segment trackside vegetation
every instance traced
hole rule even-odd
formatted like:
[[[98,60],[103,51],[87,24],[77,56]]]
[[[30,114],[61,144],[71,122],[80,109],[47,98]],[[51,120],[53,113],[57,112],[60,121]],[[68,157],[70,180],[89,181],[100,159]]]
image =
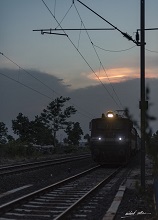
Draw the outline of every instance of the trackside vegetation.
[[[77,111],[74,107],[67,104],[70,99],[69,97],[64,97],[60,96],[52,101],[41,113],[40,115],[35,116],[34,120],[29,120],[29,118],[20,112],[15,119],[12,120],[12,129],[17,138],[14,137],[8,134],[8,129],[4,123],[0,121],[0,158],[19,158],[23,157],[25,158],[34,157],[38,157],[44,154],[65,153],[69,153],[73,152],[78,151],[79,147],[79,143],[83,134],[83,132],[79,122],[71,121],[71,116],[75,114]],[[61,130],[65,133],[65,137],[62,143],[57,139],[57,135]],[[85,139],[89,140],[89,134],[85,134]]]

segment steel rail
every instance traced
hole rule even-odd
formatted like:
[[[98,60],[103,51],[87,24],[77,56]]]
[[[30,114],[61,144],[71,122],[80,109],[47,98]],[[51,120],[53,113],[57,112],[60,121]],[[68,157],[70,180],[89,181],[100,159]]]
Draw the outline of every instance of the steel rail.
[[[83,176],[88,173],[94,171],[94,170],[99,168],[101,166],[99,165],[94,167],[93,167],[87,170],[75,175],[60,181],[56,183],[43,188],[36,191],[28,194],[28,195],[23,196],[17,199],[11,201],[0,206],[0,216],[5,213],[11,210],[20,205],[29,201],[46,193],[52,190],[57,187],[62,186],[60,185],[65,184],[82,176]]]
[[[64,218],[70,214],[70,212],[71,212],[81,203],[89,196],[105,184],[109,182],[120,170],[121,169],[123,168],[121,167],[120,167],[117,169],[111,174],[99,183],[93,188],[89,191],[83,196],[79,199],[72,205],[57,217],[53,219],[55,220],[59,220],[66,219]]]
[[[27,171],[31,169],[37,169],[42,168],[48,166],[56,165],[64,163],[69,162],[76,160],[86,159],[90,157],[91,157],[89,153],[88,155],[75,156],[71,157],[61,158],[49,160],[43,161],[34,162],[22,164],[13,165],[2,167],[0,169],[0,176],[12,174],[19,172],[18,173],[23,171]]]

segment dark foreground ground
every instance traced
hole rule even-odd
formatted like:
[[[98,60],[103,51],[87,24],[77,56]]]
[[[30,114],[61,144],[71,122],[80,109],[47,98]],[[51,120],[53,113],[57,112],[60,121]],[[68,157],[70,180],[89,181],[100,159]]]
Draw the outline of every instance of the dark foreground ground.
[[[123,219],[132,220],[158,220],[158,216],[156,216],[156,212],[155,210],[156,204],[154,200],[155,196],[154,183],[154,176],[152,175],[153,171],[152,163],[150,159],[146,157],[146,185],[145,192],[143,191],[142,190],[140,182],[141,177],[140,160],[140,155],[137,155],[133,160],[130,165],[132,170],[129,174],[126,181],[125,180],[124,185],[126,189],[124,193],[123,198],[115,216],[115,218],[107,219],[110,220],[119,220]],[[66,169],[67,170],[69,169],[64,164],[64,168],[59,167],[59,172],[57,168],[54,170],[58,173],[54,176],[59,176],[60,171],[65,169],[64,175],[67,175]],[[36,176],[41,183],[42,181],[37,173],[34,177],[34,179]],[[50,175],[49,174],[43,179],[50,179]],[[5,186],[4,191],[8,191],[7,186],[5,183]],[[77,168],[73,165],[75,172],[78,172]],[[2,189],[3,184],[1,182],[1,188],[0,192]],[[94,218],[94,215],[92,219],[97,220],[95,216]],[[158,180],[156,183],[158,189]],[[47,174],[48,170],[48,168],[46,173],[45,171],[45,175]],[[42,173],[41,177],[42,179],[43,177],[43,173]],[[33,181],[32,175],[31,177],[31,181]],[[11,181],[8,181],[10,187],[10,185]],[[89,166],[92,162],[89,161]],[[79,163],[79,167],[81,168],[82,167]],[[37,180],[35,179],[36,184],[37,186]],[[105,211],[104,206],[103,207],[103,211]],[[73,168],[71,171],[73,172]],[[51,173],[52,175],[52,171],[51,169]],[[29,180],[28,175],[27,178]]]
[[[116,215],[114,219],[117,220],[123,219],[136,220],[158,220],[158,216],[156,216],[156,208],[155,195],[154,182],[153,169],[151,160],[147,157],[146,158],[146,166],[145,168],[146,172],[146,177],[145,191],[142,190],[140,181],[141,177],[140,159],[140,155],[138,155],[136,160],[134,162],[135,164],[134,169],[129,175],[126,182],[125,183],[126,189],[123,198],[119,207]]]

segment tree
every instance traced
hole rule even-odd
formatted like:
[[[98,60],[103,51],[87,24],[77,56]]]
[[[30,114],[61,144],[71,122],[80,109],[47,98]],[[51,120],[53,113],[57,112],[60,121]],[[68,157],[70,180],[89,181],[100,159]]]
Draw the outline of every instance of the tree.
[[[12,120],[12,128],[15,134],[19,135],[20,140],[23,141],[29,142],[30,138],[30,122],[28,118],[28,117],[25,116],[21,113],[19,113],[16,119],[17,120]]]
[[[0,122],[0,144],[6,144],[7,143],[7,139],[8,135],[7,136],[8,129],[4,123],[2,122]]]
[[[145,139],[148,146],[150,145],[150,140],[152,136],[152,130],[150,126],[150,122],[153,121],[157,120],[156,119],[156,118],[155,116],[151,116],[149,112],[150,109],[153,104],[150,102],[148,102],[148,106],[146,110],[146,119],[145,123],[146,127],[146,135]],[[150,90],[147,86],[146,91],[146,99],[149,100],[150,100]]]
[[[66,142],[70,144],[79,145],[79,141],[81,140],[81,135],[83,135],[83,132],[80,126],[79,122],[75,122],[77,123],[69,123],[69,124],[65,130],[65,132],[66,132],[68,136],[67,139],[65,139]]]
[[[138,129],[140,130],[140,128],[136,120],[135,121],[132,115],[131,115],[128,108],[127,107],[124,109],[125,117],[126,117],[132,121],[134,126]]]
[[[84,137],[85,140],[87,140],[87,144],[91,143],[90,142],[90,135],[88,134],[87,133]]]
[[[73,106],[65,107],[65,103],[71,99],[69,97],[65,97],[65,98],[61,96],[62,97],[57,98],[48,105],[46,109],[45,108],[41,114],[41,118],[44,123],[48,128],[52,130],[53,135],[54,143],[53,143],[56,148],[56,136],[57,132],[61,129],[65,129],[66,127],[69,123],[68,118],[72,117],[70,116],[76,113],[76,109]]]
[[[28,117],[25,116],[21,113],[19,113],[16,120],[12,120],[12,127],[15,134],[19,135],[19,139],[23,142],[34,144],[43,145],[47,145],[52,143],[53,139],[52,133],[51,129],[50,129],[44,125],[41,118],[37,116],[35,116],[35,120],[31,121],[29,121]]]
[[[147,152],[151,157],[153,160],[153,170],[157,177],[158,173],[158,131],[157,129],[156,133],[155,133],[151,136],[150,141],[147,146]]]
[[[52,144],[53,140],[52,132],[51,129],[50,129],[44,125],[44,124],[39,116],[36,116],[34,121],[29,122],[31,123],[31,137],[32,143],[39,145],[47,145]]]
[[[158,130],[152,135],[152,139],[156,142],[158,143]]]

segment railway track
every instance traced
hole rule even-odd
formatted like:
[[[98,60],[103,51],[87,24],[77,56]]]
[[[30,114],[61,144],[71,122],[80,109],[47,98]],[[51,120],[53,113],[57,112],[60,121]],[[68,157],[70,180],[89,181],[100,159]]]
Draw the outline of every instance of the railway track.
[[[73,161],[78,160],[86,159],[91,157],[90,154],[86,154],[86,155],[75,156],[71,157],[63,157],[63,158],[47,160],[35,162],[25,163],[11,165],[0,167],[0,177],[4,176],[5,175],[15,174],[21,172],[28,171],[33,169],[37,169],[44,168],[44,167],[56,165],[65,163]]]
[[[88,213],[95,209],[98,203],[99,199],[103,196],[101,191],[104,187],[104,193],[108,193],[111,188],[115,185],[125,172],[126,169],[116,168],[118,169],[105,169],[105,167],[96,166],[81,173],[39,190],[7,203],[0,206],[0,211],[1,219],[5,220],[8,219],[27,219],[32,220],[39,219],[37,220],[53,219],[57,220],[62,219],[88,219],[87,217]]]

